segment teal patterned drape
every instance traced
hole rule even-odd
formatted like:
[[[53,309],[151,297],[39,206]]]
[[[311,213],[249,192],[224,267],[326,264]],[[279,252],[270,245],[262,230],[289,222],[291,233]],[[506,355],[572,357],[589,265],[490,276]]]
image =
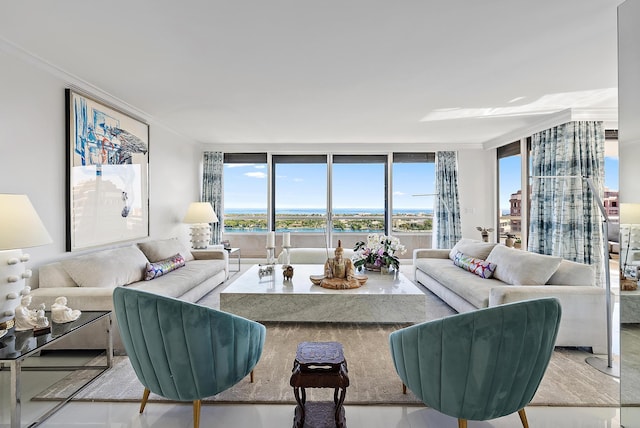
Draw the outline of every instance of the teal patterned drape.
[[[223,190],[223,174],[224,156],[222,152],[204,152],[203,163],[203,178],[202,201],[211,203],[218,218],[218,223],[212,224],[212,231],[211,244],[218,244],[222,241],[223,219],[223,200],[222,196]]]
[[[452,248],[462,237],[461,230],[460,211],[458,191],[457,166],[457,153],[453,151],[441,151],[436,153],[436,165],[435,169],[436,177],[435,185],[436,189],[436,197],[434,203],[435,206],[434,215],[436,235],[436,248]]]
[[[564,259],[594,265],[597,277],[601,283],[603,271],[603,239],[601,214],[591,190],[583,177],[590,177],[599,193],[599,198],[603,197],[604,167],[604,145],[605,135],[603,122],[581,122],[567,123],[533,135],[532,146],[531,218],[528,245],[529,251],[563,257]],[[554,176],[559,178],[535,178]]]

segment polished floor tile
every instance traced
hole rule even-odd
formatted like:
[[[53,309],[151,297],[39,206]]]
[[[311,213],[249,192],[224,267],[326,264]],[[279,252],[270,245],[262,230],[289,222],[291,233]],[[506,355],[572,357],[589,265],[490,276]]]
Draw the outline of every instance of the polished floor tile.
[[[115,404],[111,403],[71,403],[42,424],[43,428],[81,427],[94,428],[191,428],[193,423],[191,406],[187,404],[181,405],[149,403],[143,415],[138,414],[138,403]],[[346,424],[348,428],[457,428],[457,423],[455,419],[423,407],[379,406],[346,406]],[[274,428],[292,427],[294,405],[203,405],[201,417],[201,427]],[[620,411],[615,408],[591,408],[541,407],[533,406],[526,409],[531,428],[556,428],[561,427],[574,428],[614,428],[620,426]],[[469,421],[468,428],[508,428],[521,426],[517,413],[490,421]]]

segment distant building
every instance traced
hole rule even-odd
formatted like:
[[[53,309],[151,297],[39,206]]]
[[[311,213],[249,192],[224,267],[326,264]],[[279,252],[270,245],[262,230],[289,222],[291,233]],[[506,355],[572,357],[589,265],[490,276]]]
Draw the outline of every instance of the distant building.
[[[619,205],[618,198],[619,192],[616,190],[612,190],[605,188],[604,193],[603,204],[608,216],[611,217],[619,218]]]
[[[517,234],[521,233],[521,220],[522,198],[522,193],[520,189],[515,193],[511,194],[510,201],[510,233]]]

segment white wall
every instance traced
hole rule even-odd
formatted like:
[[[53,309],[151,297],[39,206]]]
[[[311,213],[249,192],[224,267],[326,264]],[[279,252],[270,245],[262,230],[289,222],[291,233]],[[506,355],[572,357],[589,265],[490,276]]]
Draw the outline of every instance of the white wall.
[[[620,5],[618,11],[619,30],[618,28],[619,48],[618,69],[619,137],[620,201],[624,203],[640,203],[640,170],[638,166],[640,162],[640,51],[637,44],[640,39],[640,1],[634,0],[628,0]]]
[[[76,82],[51,71],[3,51],[0,45],[0,69],[2,73],[0,81],[0,193],[16,193],[28,195],[55,243],[27,250],[32,255],[31,268],[48,261],[65,257],[65,215],[66,211],[65,194],[65,164],[66,152],[65,129],[65,89],[71,85],[84,89],[81,82]],[[189,242],[188,229],[180,221],[191,201],[199,200],[199,184],[198,167],[202,151],[200,146],[162,127],[151,123],[150,134],[150,233],[152,238],[180,236],[185,242]]]
[[[463,238],[481,239],[480,232],[475,228],[479,226],[495,229],[497,221],[497,207],[496,194],[497,190],[496,179],[497,163],[495,149],[485,150],[479,149],[473,150],[462,150],[458,151],[459,185],[459,190],[461,206],[461,214],[462,234]],[[494,241],[496,236],[494,231],[489,237],[490,241]]]

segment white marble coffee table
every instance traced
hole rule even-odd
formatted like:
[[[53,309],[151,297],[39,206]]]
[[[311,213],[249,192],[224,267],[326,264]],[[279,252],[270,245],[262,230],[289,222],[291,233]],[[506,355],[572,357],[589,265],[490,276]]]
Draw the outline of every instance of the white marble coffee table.
[[[396,275],[383,275],[379,273],[367,272],[368,280],[361,288],[342,290],[326,289],[312,284],[308,276],[322,274],[323,265],[294,265],[294,275],[292,281],[284,281],[281,265],[276,265],[274,273],[260,278],[258,274],[259,265],[254,265],[220,293],[220,310],[232,313],[257,321],[346,322],[374,322],[385,323],[408,322],[421,322],[426,320],[426,294],[400,272]]]

